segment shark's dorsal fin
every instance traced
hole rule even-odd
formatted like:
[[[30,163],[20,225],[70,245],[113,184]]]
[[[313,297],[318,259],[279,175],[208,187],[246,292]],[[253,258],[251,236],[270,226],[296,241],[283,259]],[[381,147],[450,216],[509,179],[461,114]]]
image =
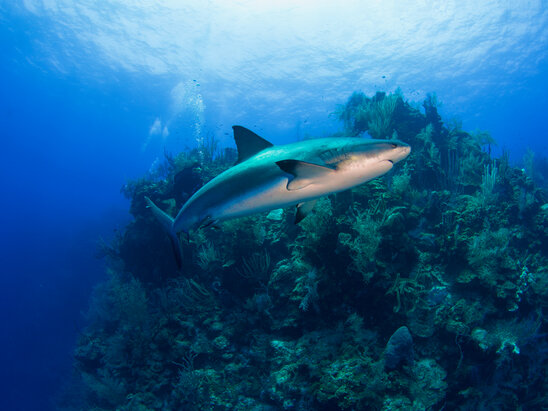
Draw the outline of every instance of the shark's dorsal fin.
[[[276,163],[281,170],[294,176],[293,179],[289,180],[287,186],[287,190],[296,190],[304,188],[316,181],[321,180],[335,173],[334,169],[325,166],[309,163],[302,161],[301,160],[289,160],[283,160],[276,162]]]
[[[273,146],[273,144],[259,136],[250,130],[244,127],[236,125],[232,127],[234,132],[234,137],[238,152],[238,159],[236,165],[244,161],[265,149]]]
[[[311,212],[315,205],[318,199],[314,199],[306,202],[300,203],[296,206],[297,208],[295,218],[295,224],[297,224],[301,221]]]

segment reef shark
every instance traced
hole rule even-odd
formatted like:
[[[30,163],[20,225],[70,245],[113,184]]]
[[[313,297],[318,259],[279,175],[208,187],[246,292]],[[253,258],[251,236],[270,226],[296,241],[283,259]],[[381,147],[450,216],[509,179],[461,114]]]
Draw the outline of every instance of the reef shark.
[[[410,146],[400,141],[371,139],[356,137],[337,137],[312,139],[276,146],[242,126],[233,126],[235,140],[238,152],[238,159],[235,165],[212,179],[188,199],[174,219],[159,208],[146,196],[146,201],[153,213],[169,233],[177,256],[178,265],[182,263],[177,234],[202,226],[215,225],[221,221],[294,205],[297,209],[295,223],[300,222],[313,208],[316,201],[319,197],[349,189],[388,172],[395,163],[407,157],[411,150]]]

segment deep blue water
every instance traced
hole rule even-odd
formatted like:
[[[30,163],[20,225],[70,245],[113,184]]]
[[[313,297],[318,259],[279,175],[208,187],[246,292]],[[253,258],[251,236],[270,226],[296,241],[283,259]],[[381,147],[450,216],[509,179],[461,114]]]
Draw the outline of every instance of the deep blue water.
[[[0,312],[2,328],[0,356],[0,410],[47,410],[71,369],[71,355],[93,286],[104,277],[102,262],[94,257],[98,238],[107,239],[129,219],[127,202],[119,192],[126,179],[143,175],[166,150],[173,152],[197,145],[197,140],[211,132],[225,145],[231,145],[230,126],[242,123],[277,144],[310,135],[320,136],[341,127],[329,114],[356,89],[368,93],[400,87],[407,99],[421,101],[428,92],[436,92],[444,117],[460,117],[466,130],[487,129],[518,163],[527,147],[548,156],[547,94],[548,86],[548,13],[543,2],[524,2],[512,7],[506,2],[444,2],[443,6],[428,0],[406,10],[392,2],[348,2],[346,7],[332,8],[328,2],[279,3],[274,7],[261,2],[170,2],[158,7],[153,2],[107,1],[103,2],[50,0],[0,1],[0,129],[1,235],[0,260]]]

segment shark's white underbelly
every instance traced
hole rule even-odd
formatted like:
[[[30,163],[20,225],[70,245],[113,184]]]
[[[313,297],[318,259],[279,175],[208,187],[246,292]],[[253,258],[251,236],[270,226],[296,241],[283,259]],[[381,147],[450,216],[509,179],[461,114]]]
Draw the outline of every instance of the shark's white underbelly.
[[[329,179],[313,183],[306,187],[295,190],[288,190],[287,186],[290,179],[285,173],[280,173],[280,175],[252,188],[242,191],[240,195],[236,196],[220,205],[211,208],[208,213],[211,219],[220,221],[228,219],[246,216],[256,213],[290,206],[315,199],[332,193],[342,191],[363,183],[383,174],[392,167],[392,163],[386,163],[371,167],[366,170],[356,168],[337,171],[336,175]]]
[[[225,203],[211,210],[211,215],[213,219],[222,220],[250,215],[255,213],[294,205],[302,201],[305,197],[303,192],[296,192],[287,190],[288,178],[284,176],[272,180],[267,183],[247,191]]]

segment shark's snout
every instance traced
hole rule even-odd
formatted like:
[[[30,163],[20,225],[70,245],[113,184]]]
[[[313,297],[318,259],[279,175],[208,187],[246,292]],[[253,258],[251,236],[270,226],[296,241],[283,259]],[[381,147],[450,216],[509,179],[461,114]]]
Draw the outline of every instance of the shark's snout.
[[[411,151],[411,147],[408,145],[404,143],[399,143],[395,147],[390,154],[390,158],[389,160],[393,163],[399,162],[400,161],[404,159],[409,155]]]

